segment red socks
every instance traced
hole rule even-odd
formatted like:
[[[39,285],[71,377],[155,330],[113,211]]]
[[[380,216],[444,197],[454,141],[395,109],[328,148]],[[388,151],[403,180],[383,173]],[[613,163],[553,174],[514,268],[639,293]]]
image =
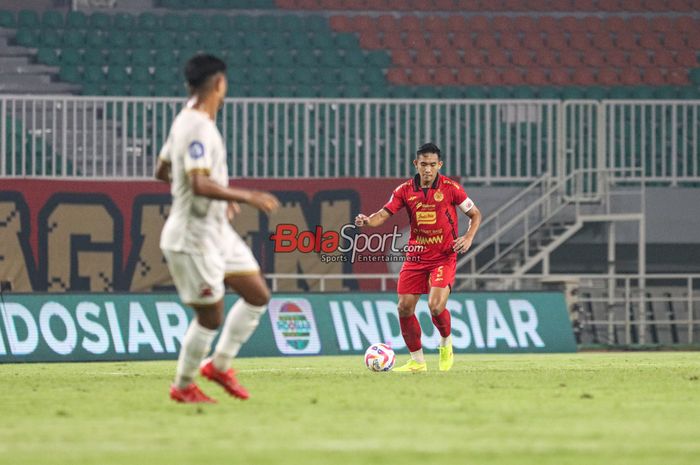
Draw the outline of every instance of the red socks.
[[[432,316],[432,321],[442,337],[445,338],[449,336],[451,332],[451,317],[450,313],[446,308],[440,314],[436,316]]]
[[[399,317],[402,336],[410,353],[420,350],[422,348],[421,341],[421,328],[418,320],[415,314],[408,317]]]

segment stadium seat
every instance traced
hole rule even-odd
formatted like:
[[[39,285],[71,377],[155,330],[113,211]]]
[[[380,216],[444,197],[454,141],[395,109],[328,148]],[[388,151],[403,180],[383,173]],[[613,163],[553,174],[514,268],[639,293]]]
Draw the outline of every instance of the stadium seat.
[[[16,22],[14,14],[12,11],[0,10],[0,27],[5,28],[16,28]]]
[[[45,29],[58,29],[63,28],[63,17],[61,13],[57,11],[53,10],[47,10],[42,14],[41,19],[41,27]]]
[[[42,48],[37,51],[36,59],[39,63],[51,66],[60,66],[60,60],[54,48]]]
[[[65,24],[66,28],[73,29],[87,29],[88,25],[87,16],[83,12],[77,11],[70,11],[66,16],[65,20]]]
[[[40,26],[39,16],[35,11],[31,10],[20,10],[17,16],[17,26],[20,28],[36,28]]]
[[[61,62],[61,66],[79,66],[82,62],[82,58],[80,53],[78,49],[71,49],[65,48],[61,50],[61,57],[60,55]]]

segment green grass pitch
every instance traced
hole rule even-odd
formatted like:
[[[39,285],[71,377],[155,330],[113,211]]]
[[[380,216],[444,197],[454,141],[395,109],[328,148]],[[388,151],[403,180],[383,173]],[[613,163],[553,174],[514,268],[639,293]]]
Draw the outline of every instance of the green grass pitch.
[[[227,397],[219,387],[201,379],[200,386],[221,403],[209,406],[178,405],[168,400],[167,393],[175,362],[152,362],[0,365],[0,464],[72,465],[85,464],[305,464],[520,464],[635,464],[700,464],[700,353],[589,353],[565,355],[538,355],[458,356],[452,372],[438,373],[436,357],[430,356],[428,374],[372,373],[365,369],[360,356],[244,359],[236,360],[240,380],[251,390],[252,398],[244,403]]]

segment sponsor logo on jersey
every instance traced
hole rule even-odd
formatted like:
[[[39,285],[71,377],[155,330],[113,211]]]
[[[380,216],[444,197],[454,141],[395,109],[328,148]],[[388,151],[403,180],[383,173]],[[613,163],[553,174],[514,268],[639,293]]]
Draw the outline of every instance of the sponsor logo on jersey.
[[[299,354],[319,354],[321,345],[311,305],[307,299],[272,299],[269,306],[272,327],[276,344],[281,353],[290,355]]]
[[[415,241],[419,244],[428,245],[433,244],[437,244],[442,243],[443,239],[443,236],[417,236]]]
[[[418,211],[416,214],[417,225],[428,224],[435,224],[437,216],[435,211],[426,212]]]
[[[188,148],[188,152],[191,158],[196,160],[204,156],[204,147],[202,143],[198,141],[192,141]]]

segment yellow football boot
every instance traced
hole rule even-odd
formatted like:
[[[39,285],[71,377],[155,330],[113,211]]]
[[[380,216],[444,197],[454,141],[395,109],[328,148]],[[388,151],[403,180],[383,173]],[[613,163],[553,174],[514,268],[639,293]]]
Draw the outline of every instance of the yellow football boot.
[[[454,362],[454,356],[453,349],[451,341],[448,345],[439,347],[439,371],[448,371],[453,366]]]
[[[427,366],[426,362],[420,363],[410,358],[407,363],[401,366],[394,369],[393,371],[400,372],[412,372],[414,373],[419,372],[423,372],[427,371]]]

